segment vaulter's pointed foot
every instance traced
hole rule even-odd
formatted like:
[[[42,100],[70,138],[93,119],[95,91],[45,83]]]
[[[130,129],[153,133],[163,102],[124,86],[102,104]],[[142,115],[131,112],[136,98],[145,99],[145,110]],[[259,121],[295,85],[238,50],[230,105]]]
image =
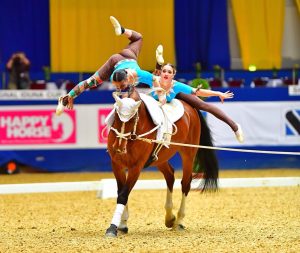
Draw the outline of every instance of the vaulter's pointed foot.
[[[156,50],[156,61],[157,61],[159,65],[163,65],[164,64],[163,51],[163,46],[161,45],[159,45]]]
[[[116,18],[112,16],[110,16],[110,20],[113,26],[114,26],[115,32],[116,35],[119,36],[122,34],[122,28],[120,24]]]
[[[59,96],[58,103],[56,110],[56,115],[59,116],[63,113],[64,109],[63,101],[63,97],[61,96],[60,98]]]
[[[244,141],[244,136],[243,131],[240,125],[241,124],[237,124],[238,128],[236,132],[235,130],[235,135],[237,140],[241,143],[245,142]]]

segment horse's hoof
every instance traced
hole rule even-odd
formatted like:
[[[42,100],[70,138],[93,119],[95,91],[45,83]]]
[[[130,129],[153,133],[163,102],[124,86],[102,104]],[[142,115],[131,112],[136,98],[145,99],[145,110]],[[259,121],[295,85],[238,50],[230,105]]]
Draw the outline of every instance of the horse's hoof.
[[[112,224],[111,225],[106,231],[105,236],[108,237],[117,237],[117,226],[116,226]]]
[[[182,224],[178,224],[172,228],[172,230],[179,231],[184,231],[185,230],[185,226],[182,225]]]
[[[122,228],[118,228],[118,232],[119,231],[123,233],[126,234],[128,233],[128,227],[124,227]]]
[[[165,220],[165,226],[168,228],[172,228],[176,219],[176,218],[174,215],[171,220]]]

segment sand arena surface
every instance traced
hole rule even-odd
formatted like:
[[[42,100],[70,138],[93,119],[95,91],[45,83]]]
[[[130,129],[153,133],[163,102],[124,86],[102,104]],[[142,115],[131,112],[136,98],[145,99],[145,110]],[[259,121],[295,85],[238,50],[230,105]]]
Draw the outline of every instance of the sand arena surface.
[[[0,252],[148,252],[300,252],[300,191],[299,187],[290,187],[254,188],[240,189],[221,189],[217,194],[199,194],[199,192],[190,192],[187,201],[185,222],[186,230],[182,232],[172,231],[164,226],[164,213],[165,190],[141,191],[132,191],[129,200],[129,211],[130,215],[128,223],[129,232],[126,236],[119,233],[118,238],[104,238],[105,231],[109,226],[116,204],[115,199],[102,200],[96,198],[96,192],[88,192],[0,195]],[[111,173],[69,173],[57,174],[23,174],[7,176],[0,175],[0,183],[50,182],[59,181],[87,181],[111,177]],[[239,171],[221,171],[221,177],[231,177],[235,175],[241,177],[282,176],[300,176],[300,170],[270,170],[266,171],[247,171],[243,173]],[[174,190],[174,215],[177,211],[180,203],[181,194],[180,190]],[[161,174],[152,172],[142,173],[141,179],[162,178]],[[176,178],[180,178],[180,173],[176,172]]]

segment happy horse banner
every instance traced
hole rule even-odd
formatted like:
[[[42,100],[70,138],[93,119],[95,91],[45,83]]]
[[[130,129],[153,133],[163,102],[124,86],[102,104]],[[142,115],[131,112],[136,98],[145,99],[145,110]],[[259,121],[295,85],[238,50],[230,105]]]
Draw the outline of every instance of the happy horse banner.
[[[83,149],[106,148],[106,138],[108,133],[104,121],[112,108],[112,104],[94,105],[75,104],[74,110],[67,110],[60,116],[55,115],[55,105],[23,106],[1,106],[0,115],[0,150],[57,149]],[[234,134],[226,124],[207,112],[206,116],[209,127],[210,126],[215,146],[255,146],[259,145],[270,146],[279,146],[300,145],[300,102],[237,102],[213,103],[217,106],[243,127],[245,137],[245,141],[242,145],[236,141]]]
[[[75,124],[76,118],[75,111],[69,111],[64,114],[63,117],[57,117],[53,111],[54,110],[36,110],[28,109],[26,110],[10,110],[2,111],[0,115],[0,144],[9,145],[26,145],[49,144],[71,144],[76,143],[76,129]]]
[[[75,149],[106,148],[106,142],[107,130],[103,136],[99,133],[105,126],[104,119],[112,109],[112,105],[75,105],[75,110],[67,110],[60,116],[55,115],[55,109],[56,105],[42,105],[34,106],[2,106],[0,112],[0,150],[17,150],[40,149]]]

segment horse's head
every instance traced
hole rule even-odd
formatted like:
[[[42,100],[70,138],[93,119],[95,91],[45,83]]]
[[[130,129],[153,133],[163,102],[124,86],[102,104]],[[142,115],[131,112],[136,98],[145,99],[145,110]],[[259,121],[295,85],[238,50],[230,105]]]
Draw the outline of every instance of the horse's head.
[[[142,101],[140,99],[138,95],[131,94],[130,97],[126,97],[121,99],[116,93],[112,93],[115,100],[114,108],[116,113],[115,121],[111,129],[113,130],[116,135],[116,138],[114,142],[112,147],[115,152],[120,153],[124,153],[128,152],[126,148],[128,139],[133,139],[136,135],[136,128],[138,120],[138,110],[140,105]]]

